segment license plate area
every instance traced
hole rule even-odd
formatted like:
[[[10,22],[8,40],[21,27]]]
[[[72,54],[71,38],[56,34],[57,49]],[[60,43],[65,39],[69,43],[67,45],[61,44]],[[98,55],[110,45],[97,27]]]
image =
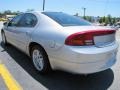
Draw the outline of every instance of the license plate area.
[[[111,45],[114,41],[115,43],[115,34],[109,34],[109,35],[95,36],[94,35],[94,40],[95,46],[102,46]]]

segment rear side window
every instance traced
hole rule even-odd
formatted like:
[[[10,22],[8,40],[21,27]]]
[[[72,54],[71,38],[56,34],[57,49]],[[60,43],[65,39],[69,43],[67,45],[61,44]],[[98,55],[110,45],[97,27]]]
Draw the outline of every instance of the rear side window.
[[[18,23],[22,17],[24,15],[22,14],[21,14],[17,16],[12,19],[8,24],[8,26],[13,27],[18,25]]]
[[[25,13],[27,14],[24,14],[23,18],[20,20],[19,25],[21,27],[34,27],[37,23],[37,17],[33,14],[29,13]]]
[[[88,22],[79,17],[77,17],[70,15],[60,12],[44,12],[42,13],[46,15],[58,23],[63,26],[89,26],[92,24]]]

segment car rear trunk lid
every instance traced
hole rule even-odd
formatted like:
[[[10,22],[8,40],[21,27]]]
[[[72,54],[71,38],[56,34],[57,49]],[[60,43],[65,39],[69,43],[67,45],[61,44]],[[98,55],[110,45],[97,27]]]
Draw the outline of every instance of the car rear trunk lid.
[[[113,31],[113,32],[109,34],[109,33],[104,35],[100,34],[102,35],[94,36],[94,43],[96,47],[103,47],[113,45],[111,44],[115,43],[115,31]],[[110,31],[105,31],[108,32]]]
[[[77,34],[81,36],[81,35],[85,34],[83,35],[87,37],[87,40],[84,41],[90,41],[92,40],[93,41],[93,45],[95,45],[97,47],[103,47],[111,45],[115,43],[115,36],[116,30],[112,28],[97,26],[75,26],[77,27],[73,26],[75,27],[65,27],[65,32],[66,32],[68,36],[74,35],[78,35]],[[88,43],[90,42],[86,42]],[[89,39],[90,37],[90,40]]]

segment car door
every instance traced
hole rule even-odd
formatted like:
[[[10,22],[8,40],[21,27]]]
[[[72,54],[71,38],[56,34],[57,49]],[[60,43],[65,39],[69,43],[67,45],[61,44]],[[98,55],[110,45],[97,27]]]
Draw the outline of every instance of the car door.
[[[17,47],[21,49],[22,51],[26,52],[27,46],[29,43],[31,38],[31,34],[33,31],[34,30],[35,30],[37,22],[37,18],[34,14],[30,13],[25,13],[21,20],[19,22],[17,27],[16,28],[16,32],[14,34],[16,39],[17,45]]]
[[[8,25],[4,28],[5,30],[6,37],[8,42],[9,42],[14,45],[16,45],[16,39],[15,41],[16,38],[14,33],[16,32],[16,28],[19,21],[22,17],[24,15],[21,14],[15,17],[9,22],[8,21]]]

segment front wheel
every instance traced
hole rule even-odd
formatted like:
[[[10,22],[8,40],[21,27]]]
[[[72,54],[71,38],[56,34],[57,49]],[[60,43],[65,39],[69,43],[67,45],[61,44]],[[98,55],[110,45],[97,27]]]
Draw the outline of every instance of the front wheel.
[[[48,73],[51,69],[50,65],[47,54],[45,52],[39,45],[35,45],[34,47],[33,45],[31,52],[31,56],[33,63],[33,64],[37,71],[39,71],[41,73]]]

